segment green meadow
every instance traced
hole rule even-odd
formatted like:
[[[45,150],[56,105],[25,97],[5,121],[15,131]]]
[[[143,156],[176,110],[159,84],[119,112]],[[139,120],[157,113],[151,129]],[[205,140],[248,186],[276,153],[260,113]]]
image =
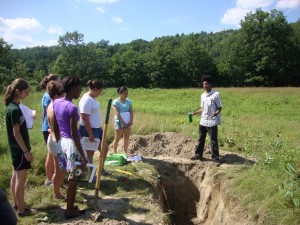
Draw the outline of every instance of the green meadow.
[[[297,109],[300,105],[300,88],[215,88],[220,92],[223,106],[222,115],[222,124],[219,128],[219,137],[220,149],[238,153],[244,157],[257,161],[253,166],[233,171],[229,169],[228,172],[233,178],[229,188],[235,196],[241,199],[242,206],[252,213],[262,218],[265,224],[300,224],[300,114]],[[150,134],[154,132],[177,132],[185,134],[197,140],[199,117],[193,117],[193,123],[188,122],[188,112],[199,109],[200,95],[204,90],[200,89],[129,89],[129,97],[133,102],[135,117],[132,133],[143,135]],[[34,126],[30,131],[32,150],[35,160],[33,164],[33,169],[29,172],[28,183],[26,191],[28,201],[34,205],[35,201],[44,202],[43,197],[48,198],[53,193],[47,193],[43,186],[44,176],[44,163],[46,152],[46,147],[43,140],[41,129],[42,114],[41,109],[41,99],[44,92],[37,92],[33,90],[23,103],[29,107],[37,110],[37,116]],[[8,151],[4,119],[0,124],[0,143],[1,165],[0,187],[10,196],[9,183],[11,172],[11,162]],[[98,99],[101,104],[102,117],[105,117],[107,98],[117,98],[116,89],[105,89]],[[107,138],[110,144],[113,139],[113,112],[111,111]],[[5,109],[4,103],[0,105],[0,112],[2,116]],[[44,193],[36,201],[33,196],[39,193]],[[78,105],[78,100],[74,101]]]

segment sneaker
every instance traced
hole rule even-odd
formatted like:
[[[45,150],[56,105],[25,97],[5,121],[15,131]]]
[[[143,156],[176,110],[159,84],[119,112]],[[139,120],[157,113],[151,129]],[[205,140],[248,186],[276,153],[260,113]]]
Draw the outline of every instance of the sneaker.
[[[19,212],[18,215],[20,217],[32,216],[33,215],[37,212],[36,211],[35,209],[28,208],[24,208],[26,209],[22,212]]]
[[[50,180],[45,180],[44,184],[45,186],[49,186],[53,185],[52,181]]]
[[[214,159],[212,160],[214,164],[218,167],[222,164],[221,163],[219,159]]]
[[[193,156],[189,159],[192,160],[198,160],[203,161],[203,157],[199,155],[197,155],[197,154]]]

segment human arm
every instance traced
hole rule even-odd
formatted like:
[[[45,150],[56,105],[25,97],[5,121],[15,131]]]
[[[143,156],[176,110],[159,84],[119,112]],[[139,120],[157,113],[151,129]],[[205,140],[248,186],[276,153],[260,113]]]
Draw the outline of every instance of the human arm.
[[[77,119],[77,113],[73,113],[70,118],[71,135],[75,145],[82,158],[82,166],[85,166],[87,162],[80,142],[80,138],[78,134]]]
[[[215,111],[211,117],[212,118],[216,117],[221,111],[222,109],[222,104],[220,94],[217,92],[216,92],[214,100],[214,105],[216,106],[216,110]]]
[[[84,126],[86,130],[89,135],[89,141],[94,142],[95,140],[94,141],[94,136],[92,130],[92,129],[89,118],[89,114],[84,113],[80,113],[81,118],[84,124]]]
[[[131,104],[129,109],[130,115],[130,123],[129,121],[128,126],[129,126],[133,125],[134,114],[132,105]]]
[[[60,139],[59,125],[58,124],[55,113],[53,115],[53,127],[52,127],[55,137],[56,141],[58,142]]]
[[[30,153],[28,148],[27,150],[27,146],[26,146],[22,136],[20,132],[20,124],[17,123],[13,125],[13,134],[19,146],[23,152],[25,157],[27,161],[31,162],[33,160],[33,156]]]
[[[48,132],[50,133],[53,139],[57,140],[59,140],[55,138],[54,128],[55,124],[55,123],[54,119],[55,120],[54,116],[55,116],[53,109],[53,104],[51,104],[47,109],[47,119],[49,126]]]
[[[192,116],[193,115],[201,114],[202,112],[202,108],[199,109],[199,110],[192,112]]]
[[[113,105],[113,109],[114,113],[122,124],[122,127],[127,127],[127,125],[124,121],[120,114],[118,107],[115,105]]]
[[[222,108],[223,107],[218,107],[217,109],[213,114],[211,118],[214,118],[215,117],[221,112]]]

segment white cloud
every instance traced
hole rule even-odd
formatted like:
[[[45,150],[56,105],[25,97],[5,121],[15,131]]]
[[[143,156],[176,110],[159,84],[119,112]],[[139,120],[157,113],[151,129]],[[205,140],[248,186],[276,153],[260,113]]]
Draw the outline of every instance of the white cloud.
[[[62,28],[56,25],[51,25],[48,30],[48,32],[54,34],[58,34],[58,35],[62,34],[63,30]]]
[[[88,0],[88,2],[91,2],[100,4],[104,4],[108,3],[109,4],[118,2],[118,0]]]
[[[38,32],[42,30],[43,28],[43,27],[39,22],[39,21],[34,18],[23,18],[9,19],[5,19],[1,17],[0,18],[0,30],[8,32],[9,31],[25,30]]]
[[[123,23],[123,22],[122,18],[118,17],[113,17],[112,20],[114,23],[119,24]]]
[[[3,35],[4,40],[9,43],[13,43],[13,48],[18,48],[18,49],[22,48],[40,46],[53,46],[58,44],[57,41],[58,40],[49,40],[44,42],[33,39],[31,35],[27,34],[23,35],[19,35],[11,32],[8,32]]]
[[[221,23],[231,25],[238,27],[241,20],[245,17],[247,13],[251,11],[255,12],[257,8],[261,8],[264,10],[271,10],[272,8],[287,9],[295,9],[299,7],[300,5],[300,0],[236,0],[236,5],[234,8],[228,9],[221,20]]]
[[[240,23],[240,22],[250,10],[246,9],[238,8],[230,8],[232,9],[228,9],[221,20],[221,22],[222,24],[233,25],[238,27]]]
[[[281,9],[297,9],[300,5],[300,0],[279,0],[276,5],[276,7],[280,8]]]
[[[96,10],[102,14],[104,14],[106,12],[104,8],[105,7],[97,7]]]
[[[39,21],[34,18],[23,18],[7,19],[0,17],[0,34],[4,39],[4,40],[10,44],[13,44],[13,48],[22,48],[38,46],[50,46],[57,45],[57,40],[40,41],[32,38],[37,34],[44,30],[44,28]],[[57,34],[63,30],[59,26],[51,26],[48,30],[48,32]]]

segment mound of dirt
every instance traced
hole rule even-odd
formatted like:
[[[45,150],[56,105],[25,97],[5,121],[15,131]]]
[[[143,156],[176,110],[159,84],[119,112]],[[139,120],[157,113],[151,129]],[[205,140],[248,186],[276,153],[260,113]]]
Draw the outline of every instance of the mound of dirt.
[[[149,157],[166,156],[171,157],[188,158],[193,155],[196,145],[195,141],[185,135],[169,132],[164,133],[156,133],[149,135],[133,135],[130,139],[129,149],[145,157]]]

